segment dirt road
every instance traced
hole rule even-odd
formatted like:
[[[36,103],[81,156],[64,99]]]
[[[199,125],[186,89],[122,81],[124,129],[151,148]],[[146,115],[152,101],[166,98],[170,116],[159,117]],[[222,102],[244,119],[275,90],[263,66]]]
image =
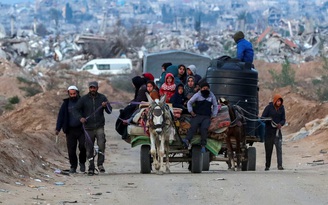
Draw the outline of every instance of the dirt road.
[[[225,162],[211,162],[210,171],[199,174],[192,174],[188,171],[186,163],[171,163],[171,173],[163,175],[149,174],[140,174],[139,155],[140,147],[132,148],[126,142],[122,141],[114,129],[115,120],[118,115],[117,109],[108,119],[106,127],[107,139],[106,159],[105,163],[106,173],[93,176],[88,176],[81,173],[66,176],[49,172],[46,178],[43,176],[42,180],[34,179],[29,179],[23,184],[2,184],[0,188],[0,203],[5,204],[75,204],[114,204],[123,205],[130,204],[157,205],[178,204],[247,204],[328,204],[327,192],[328,188],[328,165],[311,166],[297,157],[302,155],[301,150],[290,146],[287,142],[283,146],[285,171],[276,170],[275,152],[272,163],[271,171],[264,171],[264,155],[263,144],[256,144],[257,152],[257,171],[251,172],[240,172],[228,171]]]

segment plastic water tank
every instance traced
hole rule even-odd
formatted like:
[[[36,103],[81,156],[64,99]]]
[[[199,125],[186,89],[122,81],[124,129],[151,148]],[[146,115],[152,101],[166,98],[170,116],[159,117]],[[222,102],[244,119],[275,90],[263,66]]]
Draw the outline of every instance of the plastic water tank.
[[[229,62],[219,67],[209,67],[206,74],[206,80],[209,84],[211,90],[215,95],[218,100],[221,96],[222,97],[228,100],[230,104],[234,104],[238,105],[248,112],[244,112],[245,116],[250,119],[256,119],[259,113],[258,108],[258,73],[256,69],[250,67],[246,68],[244,63]],[[257,132],[258,122],[254,121],[246,120],[247,123],[246,128],[246,136],[256,136]]]

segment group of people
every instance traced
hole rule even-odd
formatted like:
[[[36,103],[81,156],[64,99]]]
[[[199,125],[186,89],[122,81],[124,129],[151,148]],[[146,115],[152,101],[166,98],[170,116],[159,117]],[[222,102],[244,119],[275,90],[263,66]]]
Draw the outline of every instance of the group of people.
[[[86,161],[89,161],[88,175],[94,175],[96,169],[94,160],[95,155],[94,144],[97,142],[98,149],[96,153],[97,157],[97,165],[99,172],[105,172],[105,169],[103,165],[105,158],[105,149],[106,139],[104,129],[105,122],[104,113],[105,112],[109,114],[112,112],[112,108],[105,95],[98,92],[98,83],[95,81],[89,83],[89,91],[85,96],[80,97],[78,88],[73,85],[68,87],[67,91],[69,98],[64,99],[58,114],[55,133],[58,135],[61,129],[66,134],[66,138],[70,168],[69,173],[76,173],[78,165],[79,165],[81,173],[86,171]],[[77,145],[79,148],[78,158],[76,153]]]
[[[158,99],[164,95],[166,98],[166,103],[171,103],[173,107],[182,109],[182,113],[185,114],[190,113],[192,116],[191,125],[192,129],[188,130],[187,137],[184,142],[185,146],[188,146],[190,141],[197,130],[199,126],[201,130],[201,141],[202,151],[205,152],[205,147],[207,140],[207,131],[211,121],[211,117],[216,117],[218,110],[218,104],[215,95],[210,90],[210,85],[197,74],[195,65],[184,66],[183,64],[178,65],[172,65],[172,63],[162,63],[162,75],[157,83],[154,82],[154,76],[150,73],[145,73],[140,76],[136,76],[131,80],[135,88],[135,94],[134,98],[128,106],[122,109],[117,123],[116,124],[116,130],[121,134],[123,139],[128,140],[127,129],[127,125],[130,123],[134,113],[138,111],[138,103],[147,102],[146,92],[150,95],[153,100]]]
[[[135,89],[134,96],[129,105],[120,110],[120,115],[117,120],[115,126],[116,131],[121,135],[123,140],[128,140],[127,127],[129,120],[133,114],[138,108],[139,102],[147,102],[146,91],[150,95],[152,99],[158,99],[162,96],[166,95],[166,103],[171,103],[173,107],[181,108],[183,113],[191,115],[191,127],[188,131],[186,136],[183,140],[184,146],[188,147],[191,140],[198,128],[201,135],[201,139],[200,143],[202,152],[206,151],[205,146],[207,142],[208,128],[211,122],[211,118],[216,117],[218,110],[218,102],[215,96],[210,90],[210,85],[197,74],[197,69],[195,65],[176,65],[169,62],[162,64],[162,73],[158,82],[154,82],[154,76],[150,73],[144,73],[140,76],[136,76],[132,79],[132,83]],[[73,85],[68,87],[67,91],[69,97],[64,99],[58,114],[56,132],[57,136],[61,129],[66,134],[66,138],[70,167],[69,173],[76,173],[78,164],[81,172],[86,172],[85,162],[89,161],[88,175],[94,175],[96,170],[94,159],[95,156],[94,143],[97,142],[98,149],[96,153],[97,157],[97,167],[100,172],[106,172],[103,165],[105,158],[105,147],[106,139],[104,131],[105,120],[104,116],[104,112],[111,114],[112,108],[105,95],[98,93],[98,83],[94,81],[89,83],[89,92],[85,95],[80,97],[78,88]],[[266,159],[265,170],[269,170],[271,163],[271,158],[273,146],[276,146],[278,162],[278,169],[283,171],[282,162],[282,139],[281,128],[285,122],[285,111],[283,105],[283,99],[280,95],[276,95],[271,103],[263,110],[262,118],[271,118],[271,121],[266,121],[266,138],[265,143]],[[233,37],[237,45],[237,58],[242,61],[248,63],[252,63],[254,54],[252,44],[244,39],[244,33],[239,30]],[[76,152],[77,146],[79,149],[79,156],[77,157]]]

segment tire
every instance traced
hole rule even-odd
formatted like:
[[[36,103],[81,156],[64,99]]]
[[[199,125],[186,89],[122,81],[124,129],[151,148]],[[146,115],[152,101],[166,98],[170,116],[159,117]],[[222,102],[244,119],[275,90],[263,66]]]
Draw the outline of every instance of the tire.
[[[203,162],[203,155],[201,151],[201,146],[197,145],[193,145],[192,148],[192,154],[191,171],[193,173],[200,173],[202,172]]]
[[[254,147],[249,147],[247,150],[248,161],[247,166],[247,170],[250,171],[256,171],[256,148]]]
[[[210,165],[210,152],[206,151],[208,152],[203,153],[203,166],[202,171],[209,171]]]
[[[148,145],[143,145],[141,146],[140,155],[140,161],[141,171],[139,171],[143,174],[147,174],[151,172],[151,163],[150,146]]]

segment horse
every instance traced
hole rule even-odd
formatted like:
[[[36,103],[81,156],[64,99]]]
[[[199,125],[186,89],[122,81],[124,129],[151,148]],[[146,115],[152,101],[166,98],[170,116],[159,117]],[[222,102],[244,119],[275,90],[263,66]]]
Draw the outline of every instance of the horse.
[[[245,126],[244,128],[245,120],[244,115],[241,109],[238,105],[230,105],[228,101],[224,101],[223,104],[227,105],[228,107],[231,123],[228,129],[227,130],[225,140],[227,149],[228,165],[228,169],[231,170],[241,170],[241,166],[243,158],[242,154],[244,154],[246,149],[246,143]],[[235,151],[234,153],[232,139],[235,139]],[[233,156],[235,152],[236,156]],[[236,159],[236,165],[235,162],[235,157]]]
[[[176,132],[172,109],[165,103],[166,95],[165,95],[158,99],[153,100],[147,92],[146,94],[149,104],[149,108],[147,116],[147,123],[146,123],[150,136],[151,147],[150,152],[153,162],[154,167],[158,174],[168,173],[170,172],[169,165],[169,141],[174,139]],[[164,162],[164,156],[166,156],[165,165]]]

